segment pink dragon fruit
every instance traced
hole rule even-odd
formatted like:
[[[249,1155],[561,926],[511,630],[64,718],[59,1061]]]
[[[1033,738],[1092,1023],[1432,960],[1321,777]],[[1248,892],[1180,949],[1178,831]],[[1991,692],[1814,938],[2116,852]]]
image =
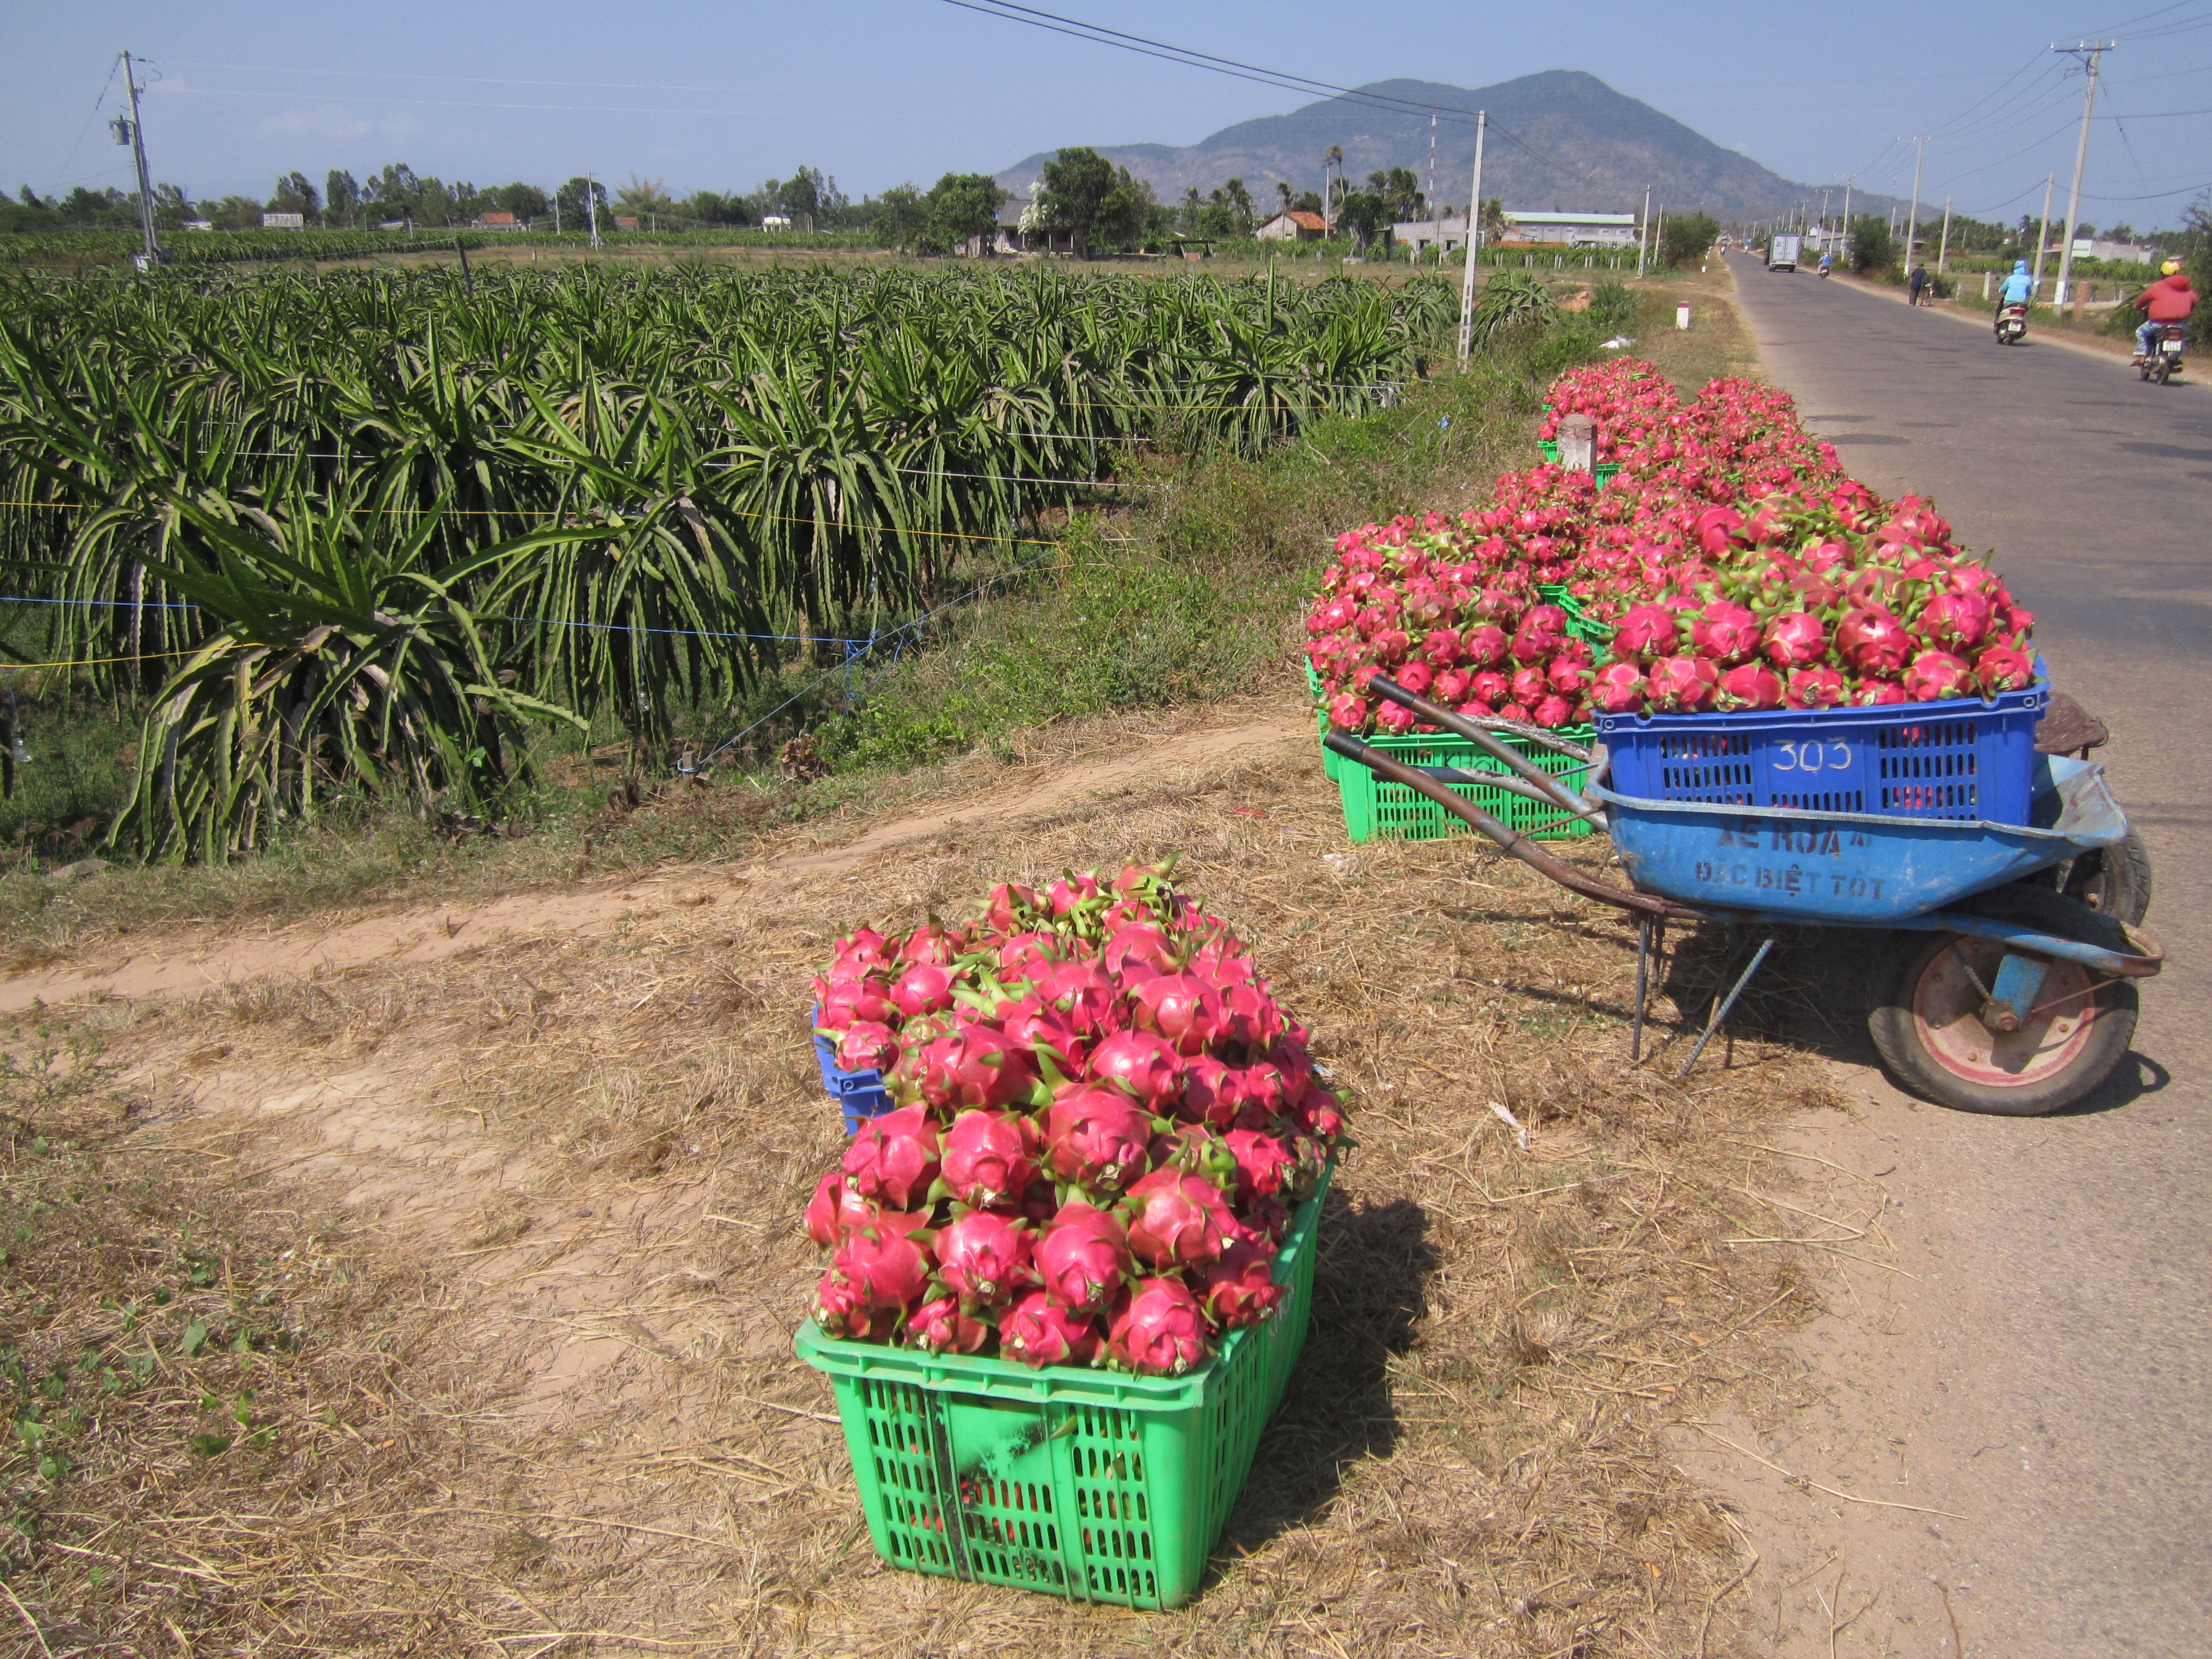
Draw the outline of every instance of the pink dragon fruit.
[[[1529,723],[1546,729],[1559,729],[1575,722],[1576,705],[1569,699],[1553,693],[1541,697],[1529,712]]]
[[[825,1297],[817,1297],[817,1310],[828,1309],[848,1317],[855,1311],[897,1313],[921,1297],[930,1276],[930,1261],[922,1242],[927,1237],[873,1227],[848,1234],[838,1244],[823,1286],[826,1289],[834,1283],[844,1287],[845,1296],[834,1301]]]
[[[1130,922],[1115,930],[1106,943],[1100,958],[1106,972],[1127,983],[1133,970],[1139,973],[1164,974],[1180,970],[1182,958],[1173,942],[1159,927],[1151,922]]]
[[[1332,697],[1328,703],[1329,723],[1334,728],[1356,733],[1364,729],[1370,715],[1370,707],[1364,699],[1348,691]]]
[[[1647,678],[1651,707],[1659,713],[1696,713],[1710,708],[1718,684],[1718,672],[1711,659],[1679,655],[1661,659],[1652,664]]]
[[[1073,960],[1042,965],[1031,981],[1034,993],[1048,1006],[1063,1014],[1077,1036],[1088,1042],[1120,1029],[1119,994],[1109,972],[1096,960]]]
[[[887,1023],[899,1012],[878,979],[866,978],[828,983],[823,991],[817,1023],[818,1030],[840,1034],[855,1022]]]
[[[900,1211],[913,1209],[938,1176],[940,1165],[939,1131],[924,1107],[913,1105],[866,1121],[846,1149],[842,1167],[852,1187],[861,1197],[878,1200]]]
[[[1511,701],[1510,680],[1507,675],[1495,670],[1487,670],[1474,674],[1469,682],[1469,695],[1472,699],[1480,702],[1494,708]]]
[[[1417,723],[1417,718],[1409,709],[1394,702],[1384,702],[1376,712],[1375,720],[1383,732],[1390,735],[1403,735],[1412,730]]]
[[[1707,604],[1691,623],[1691,638],[1695,653],[1725,666],[1740,663],[1752,657],[1759,649],[1760,629],[1756,614],[1745,606],[1724,600],[1716,600]]]
[[[1784,700],[1786,707],[1802,710],[1842,706],[1847,699],[1848,687],[1842,673],[1835,668],[1825,666],[1802,667],[1790,673]]]
[[[1224,1331],[1257,1323],[1274,1314],[1284,1298],[1284,1287],[1273,1279],[1270,1253],[1249,1238],[1239,1238],[1230,1243],[1220,1259],[1206,1269],[1199,1287],[1199,1300],[1214,1324]]]
[[[1836,629],[1835,647],[1844,665],[1864,675],[1891,676],[1902,668],[1913,646],[1912,637],[1893,614],[1879,607],[1864,607],[1849,611]]]
[[[1000,1319],[999,1328],[1002,1351],[1009,1357],[1035,1368],[1050,1365],[1088,1365],[1096,1362],[1103,1343],[1092,1316],[1052,1301],[1045,1291],[1032,1291],[1019,1297]]]
[[[1101,897],[1104,890],[1096,873],[1078,874],[1070,871],[1061,878],[1051,884],[1045,897],[1054,918],[1065,917]]]
[[[1227,1016],[1219,993],[1197,975],[1186,972],[1160,975],[1138,983],[1130,993],[1134,1024],[1164,1037],[1185,1056],[1202,1053],[1226,1031]]]
[[[1469,667],[1476,669],[1495,668],[1503,665],[1510,656],[1510,641],[1505,631],[1492,624],[1484,623],[1467,629],[1462,636],[1464,661]]]
[[[1556,605],[1540,605],[1529,610],[1522,617],[1513,635],[1510,649],[1515,659],[1523,662],[1545,659],[1554,654],[1566,638],[1567,613]]]
[[[1217,1257],[1234,1228],[1234,1217],[1219,1188],[1201,1177],[1171,1167],[1155,1170],[1130,1185],[1123,1206],[1129,1218],[1127,1234],[1130,1249],[1140,1259],[1160,1269],[1202,1264]]]
[[[1631,660],[1617,660],[1598,670],[1589,690],[1590,699],[1596,708],[1607,714],[1632,713],[1642,707],[1646,696],[1646,683],[1641,670]]]
[[[908,963],[926,963],[949,965],[957,958],[963,942],[939,924],[929,923],[917,928],[901,943],[898,952],[899,959]]]
[[[1233,1123],[1243,1101],[1242,1074],[1212,1055],[1193,1057],[1187,1068],[1178,1109],[1182,1118],[1224,1129]]]
[[[1791,669],[1820,662],[1828,649],[1826,630],[1818,618],[1801,611],[1778,615],[1766,625],[1762,648],[1768,661],[1778,670],[1787,673]]]
[[[896,1034],[886,1024],[868,1021],[854,1021],[845,1031],[836,1048],[836,1065],[846,1072],[872,1070],[887,1074],[896,1066],[902,1048]]]
[[[975,1207],[1003,1204],[1018,1198],[1039,1175],[1042,1139],[1034,1120],[1021,1114],[979,1110],[961,1112],[942,1139],[942,1178],[956,1200]]]
[[[1058,1180],[1102,1191],[1117,1191],[1147,1167],[1152,1132],[1152,1118],[1144,1109],[1113,1089],[1093,1084],[1071,1084],[1058,1091],[1045,1116],[1046,1164]]]
[[[1996,645],[1983,650],[1975,659],[1975,676],[1983,695],[1992,697],[2002,692],[2026,690],[2034,684],[2033,665],[2026,653],[2008,645]]]
[[[1182,1375],[1203,1360],[1210,1348],[1210,1334],[1205,1314],[1188,1289],[1176,1279],[1147,1279],[1123,1294],[1110,1322],[1107,1351],[1118,1364],[1138,1374]]]
[[[942,1012],[953,1006],[954,979],[947,966],[933,962],[915,962],[904,969],[891,988],[890,998],[900,1013],[910,1018]]]
[[[1019,932],[1044,910],[1042,898],[1033,890],[1018,884],[1001,883],[993,886],[987,898],[983,919],[992,930],[1003,935]]]
[[[1103,1309],[1134,1268],[1125,1228],[1116,1216],[1072,1197],[1056,1213],[1037,1237],[1033,1250],[1033,1265],[1046,1292],[1062,1305],[1085,1313]]]
[[[1657,605],[1641,604],[1629,609],[1615,629],[1612,643],[1614,652],[1623,658],[1647,659],[1674,653],[1678,641],[1678,627],[1674,613]]]
[[[911,1345],[933,1352],[971,1354],[980,1352],[988,1343],[992,1334],[991,1326],[965,1312],[957,1296],[942,1296],[921,1304],[910,1316],[906,1330]]]
[[[1432,668],[1417,659],[1404,663],[1393,676],[1403,690],[1417,696],[1426,696],[1434,677]]]
[[[1464,653],[1462,637],[1455,629],[1438,628],[1429,633],[1422,641],[1421,651],[1423,656],[1432,667],[1439,672],[1455,668],[1462,661]]]
[[[896,1326],[899,1313],[895,1310],[878,1310],[870,1304],[865,1289],[855,1285],[834,1267],[825,1272],[817,1285],[811,1316],[825,1334],[832,1338],[866,1341],[887,1341]]]
[[[1468,685],[1472,675],[1466,671],[1453,669],[1437,674],[1432,684],[1430,694],[1432,700],[1446,707],[1455,707],[1466,699]]]
[[[1037,1077],[1033,1054],[1010,1043],[1002,1032],[986,1024],[963,1018],[946,1035],[927,1045],[917,1055],[910,1051],[905,1057],[915,1087],[928,1103],[941,1109],[1000,1106],[1021,1097]]]
[[[1259,1197],[1275,1195],[1282,1191],[1295,1162],[1287,1146],[1274,1136],[1239,1128],[1228,1130],[1224,1139],[1235,1160],[1235,1184],[1239,1202],[1247,1205]]]
[[[1089,1076],[1096,1081],[1120,1088],[1154,1115],[1169,1115],[1180,1091],[1183,1067],[1181,1058],[1166,1041],[1151,1032],[1121,1031],[1110,1035],[1097,1044],[1089,1058]]]
[[[1973,695],[1973,669],[1965,659],[1945,652],[1932,650],[1922,652],[1913,659],[1902,678],[1910,699],[1915,702],[1936,702]]]
[[[1784,684],[1778,677],[1764,665],[1752,661],[1729,669],[1722,674],[1714,696],[1715,708],[1723,711],[1754,711],[1780,708],[1784,699]]]
[[[1517,669],[1510,678],[1510,698],[1526,706],[1532,706],[1552,693],[1544,670],[1539,666],[1530,665]]]
[[[1895,680],[1879,678],[1869,678],[1861,682],[1853,691],[1851,700],[1853,706],[1878,707],[1901,705],[1912,701],[1903,684]]]
[[[1993,618],[1993,607],[1989,598],[1976,591],[1940,592],[1929,602],[1917,619],[1921,632],[1937,646],[1960,655],[1970,654],[1988,635]]]
[[[1564,652],[1553,659],[1546,671],[1547,683],[1553,694],[1571,698],[1580,696],[1588,685],[1590,676],[1587,665],[1571,653]]]
[[[1032,1283],[1031,1241],[1026,1224],[991,1211],[971,1210],[960,1213],[937,1233],[934,1245],[939,1278],[967,1303],[984,1309],[998,1305]]]

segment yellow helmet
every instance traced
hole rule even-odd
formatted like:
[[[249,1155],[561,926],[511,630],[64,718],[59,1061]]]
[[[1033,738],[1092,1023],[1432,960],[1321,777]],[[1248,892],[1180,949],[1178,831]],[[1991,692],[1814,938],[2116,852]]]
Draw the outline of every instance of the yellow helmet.
[[[2171,276],[2179,274],[2181,270],[2180,263],[2175,259],[2169,258],[2163,262],[2160,268],[2162,276]]]

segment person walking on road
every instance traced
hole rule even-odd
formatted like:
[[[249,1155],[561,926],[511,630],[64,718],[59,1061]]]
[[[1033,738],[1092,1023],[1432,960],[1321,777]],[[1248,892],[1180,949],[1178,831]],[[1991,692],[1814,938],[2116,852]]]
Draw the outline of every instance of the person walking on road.
[[[1929,280],[1923,264],[1916,263],[1911,270],[1908,281],[1908,303],[1917,307],[1923,303],[1923,295],[1929,285]]]
[[[2192,313],[2198,297],[2177,260],[2168,259],[2162,264],[2160,280],[2147,287],[2134,302],[2135,308],[2146,313],[2137,331],[2137,348],[2133,362],[2141,364],[2156,347],[2156,331],[2168,324],[2185,321]]]

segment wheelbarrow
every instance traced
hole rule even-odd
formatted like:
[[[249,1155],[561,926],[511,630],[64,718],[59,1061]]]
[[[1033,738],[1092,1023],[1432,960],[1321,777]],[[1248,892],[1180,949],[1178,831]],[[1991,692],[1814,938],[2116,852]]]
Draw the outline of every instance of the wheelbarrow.
[[[1874,1043],[1894,1079],[1923,1097],[1958,1109],[2012,1115],[2045,1115],[2078,1101],[2107,1079],[2128,1051],[2138,1014],[2136,981],[2160,972],[2164,953],[2139,925],[2148,898],[2148,863],[2094,763],[2065,755],[2035,754],[2026,823],[1833,808],[1859,795],[1832,790],[1812,805],[1753,805],[1723,799],[1660,799],[1613,789],[1607,757],[1516,726],[1513,731],[1580,759],[1580,780],[1540,770],[1490,731],[1378,675],[1371,692],[1470,742],[1504,769],[1500,773],[1408,767],[1340,730],[1326,734],[1328,749],[1428,798],[1550,880],[1639,919],[1632,1060],[1640,1064],[1653,960],[1663,955],[1668,922],[1722,921],[1732,945],[1705,1030],[1676,1075],[1686,1075],[1774,949],[1779,929],[1808,926],[1877,930],[1897,936],[1869,981],[1866,1015]],[[1478,782],[1545,803],[1609,832],[1629,886],[1594,878],[1462,798],[1450,786]],[[1942,717],[1937,705],[1924,705],[1894,718],[1927,725]],[[1737,940],[1758,941],[1739,975]],[[2095,725],[2075,723],[2063,735],[2073,740]],[[1891,790],[1884,797],[1917,803],[1923,796]]]

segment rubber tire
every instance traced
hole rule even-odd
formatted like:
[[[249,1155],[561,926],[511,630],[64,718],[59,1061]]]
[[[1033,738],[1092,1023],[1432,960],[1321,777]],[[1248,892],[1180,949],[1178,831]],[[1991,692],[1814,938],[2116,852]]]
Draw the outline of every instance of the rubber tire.
[[[1914,995],[1923,976],[1957,935],[1897,935],[1900,951],[1878,954],[1869,986],[1868,1028],[1887,1075],[1902,1089],[1941,1105],[1979,1115],[2043,1116],[2073,1104],[2102,1084],[2124,1059],[2133,1040],[2139,1006],[2136,983],[2128,978],[2094,981],[2093,994],[2098,1009],[2087,1046],[2071,1065],[2057,1075],[2016,1087],[1992,1087],[1958,1076],[1929,1054],[1919,1036],[1913,1012]],[[2026,923],[2049,933],[2125,949],[2124,935],[2118,923],[2051,889],[2015,883],[1957,907],[1978,915]],[[1929,939],[1918,951],[1908,948],[1914,937]]]
[[[2154,893],[2150,857],[2139,833],[2131,829],[2124,841],[2114,847],[2082,854],[2068,864],[2053,866],[2023,878],[2021,884],[2062,894],[2130,926],[2139,926],[2146,920]]]

